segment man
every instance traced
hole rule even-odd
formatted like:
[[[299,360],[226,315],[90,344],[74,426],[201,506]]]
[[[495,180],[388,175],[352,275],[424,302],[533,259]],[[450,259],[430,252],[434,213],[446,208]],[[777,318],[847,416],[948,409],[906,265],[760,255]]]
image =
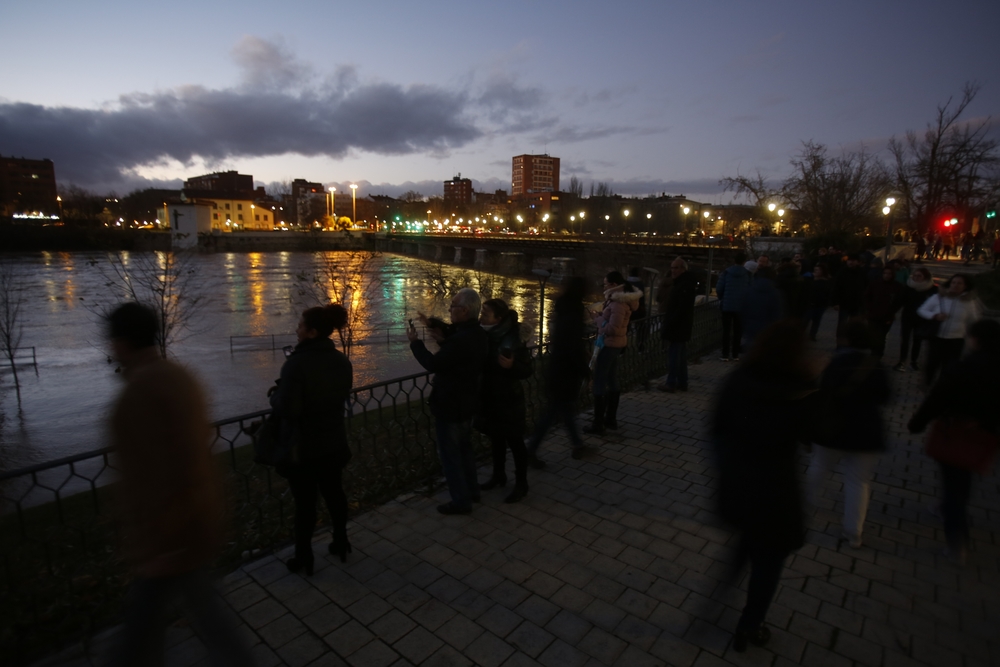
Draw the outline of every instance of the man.
[[[439,352],[431,354],[413,327],[407,330],[411,351],[422,367],[435,374],[429,405],[435,420],[435,428],[439,455],[451,498],[450,502],[437,507],[442,514],[466,514],[471,512],[473,502],[479,502],[479,489],[476,471],[475,453],[472,444],[472,421],[479,408],[480,385],[489,347],[488,335],[478,323],[481,307],[480,295],[470,287],[458,291],[450,303],[451,328],[446,329],[428,328],[429,333],[440,345]],[[419,319],[426,326],[430,325],[428,318],[420,312]]]
[[[847,265],[840,270],[835,276],[834,295],[834,306],[838,311],[838,328],[849,319],[860,315],[863,297],[867,284],[866,272],[861,266],[860,258],[854,253],[848,257]]]
[[[111,433],[121,474],[120,497],[125,555],[137,574],[130,595],[121,639],[110,664],[123,667],[162,663],[166,611],[178,600],[190,611],[197,631],[207,645],[214,665],[253,665],[253,659],[226,617],[226,607],[212,587],[205,571],[221,544],[221,521],[224,509],[221,485],[217,479],[210,449],[211,433],[203,392],[194,377],[181,366],[159,357],[155,339],[159,330],[156,313],[137,303],[126,303],[110,314],[108,321],[113,356],[120,362],[126,384],[112,410]]]
[[[758,268],[770,268],[770,260],[768,255],[762,253],[757,260]]]
[[[884,356],[886,336],[893,323],[896,312],[903,306],[905,287],[896,281],[895,271],[890,265],[883,269],[880,279],[869,284],[864,294],[865,316],[867,320],[872,356],[879,360]]]
[[[669,370],[665,382],[658,387],[662,392],[688,391],[688,376],[686,344],[690,339],[693,327],[694,303],[697,292],[697,281],[693,274],[689,272],[687,262],[678,256],[670,265],[671,285],[663,303],[664,313],[661,332],[662,339],[668,343],[668,358]]]
[[[742,327],[742,315],[745,299],[751,283],[751,274],[744,266],[746,255],[742,252],[736,252],[732,263],[720,276],[716,285],[716,292],[721,308],[722,336],[721,361],[737,361],[741,351]],[[767,266],[759,265],[758,270]],[[762,255],[762,260],[767,257]]]

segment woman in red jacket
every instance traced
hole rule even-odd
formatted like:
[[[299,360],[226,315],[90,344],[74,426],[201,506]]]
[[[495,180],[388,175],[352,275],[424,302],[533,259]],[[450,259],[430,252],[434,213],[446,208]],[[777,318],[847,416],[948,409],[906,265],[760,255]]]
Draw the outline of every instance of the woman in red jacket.
[[[585,432],[603,435],[606,428],[617,429],[616,417],[620,396],[620,388],[617,376],[617,362],[627,345],[628,324],[632,313],[638,309],[641,293],[625,280],[619,271],[611,271],[604,279],[605,302],[601,312],[593,312],[594,320],[598,330],[598,345],[601,346],[595,363],[593,376],[594,418],[592,426],[584,428]],[[579,452],[574,449],[574,456],[578,458]]]

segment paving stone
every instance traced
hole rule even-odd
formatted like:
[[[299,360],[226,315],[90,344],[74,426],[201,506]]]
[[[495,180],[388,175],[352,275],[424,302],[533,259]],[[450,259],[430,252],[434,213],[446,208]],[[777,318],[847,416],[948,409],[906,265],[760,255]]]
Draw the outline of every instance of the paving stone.
[[[524,621],[506,637],[506,641],[527,655],[536,658],[554,641],[555,637],[530,621]]]
[[[340,655],[349,656],[375,638],[373,634],[355,620],[352,620],[324,637],[324,642]]]
[[[401,612],[395,609],[390,611],[368,626],[369,631],[388,644],[392,644],[404,636],[418,625],[407,616]]]
[[[311,634],[307,633],[301,635],[285,644],[275,651],[288,667],[304,667],[328,650],[324,643]]]
[[[565,610],[561,610],[558,614],[549,621],[545,628],[548,631],[572,645],[576,645],[589,632],[593,629],[593,625],[588,621],[577,615]]]
[[[392,648],[413,664],[419,664],[428,658],[444,644],[440,639],[422,627],[418,627],[393,644]]]
[[[501,638],[505,638],[517,627],[521,624],[523,618],[502,605],[494,604],[491,608],[477,619],[478,623]]]

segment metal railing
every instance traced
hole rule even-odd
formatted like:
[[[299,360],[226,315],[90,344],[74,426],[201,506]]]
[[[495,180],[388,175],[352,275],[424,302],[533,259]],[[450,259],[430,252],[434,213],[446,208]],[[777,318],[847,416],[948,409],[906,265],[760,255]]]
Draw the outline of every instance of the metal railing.
[[[229,340],[231,353],[245,351],[266,350],[277,351],[288,345],[293,345],[297,342],[295,333],[280,333],[276,334],[238,335],[230,335]],[[350,329],[351,346],[360,346],[382,344],[387,346],[396,345],[408,345],[405,326],[399,326],[380,329]],[[426,329],[421,325],[414,324],[421,333],[421,338],[426,340]]]
[[[86,638],[116,617],[127,583],[127,572],[117,555],[117,523],[113,508],[115,469],[113,452],[106,448],[0,474],[0,664],[16,664],[31,660],[71,640]],[[434,488],[439,482],[440,467],[435,451],[433,421],[426,401],[431,389],[430,373],[420,373],[353,389],[350,398],[348,432],[353,459],[345,471],[345,487],[352,512],[390,499],[406,491]],[[271,467],[255,464],[246,428],[270,412],[265,410],[215,422],[213,449],[225,474],[231,532],[216,566],[229,570],[243,561],[287,544],[292,535],[294,504],[286,482]],[[660,338],[662,315],[635,322],[619,372],[623,390],[641,386],[666,371],[666,354]],[[688,348],[692,356],[714,349],[721,339],[719,310],[714,303],[696,307],[693,335]],[[542,405],[547,358],[544,347],[532,349],[536,360],[533,376],[523,381],[527,406],[527,429],[532,427]],[[592,402],[588,387],[582,387],[580,408]],[[488,449],[485,439],[476,434],[476,445],[484,456]]]
[[[14,348],[13,363],[20,364],[30,365],[37,368],[37,355],[35,346],[28,347],[25,346]],[[8,359],[7,367],[10,365],[10,360]],[[30,355],[30,362],[27,360]]]

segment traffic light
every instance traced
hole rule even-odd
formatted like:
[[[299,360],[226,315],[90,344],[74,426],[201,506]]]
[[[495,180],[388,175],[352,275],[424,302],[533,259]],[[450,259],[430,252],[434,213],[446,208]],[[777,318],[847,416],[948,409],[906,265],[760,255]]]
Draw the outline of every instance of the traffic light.
[[[997,213],[995,209],[991,209],[986,211],[986,213],[985,217],[988,219],[996,218],[996,213]]]

